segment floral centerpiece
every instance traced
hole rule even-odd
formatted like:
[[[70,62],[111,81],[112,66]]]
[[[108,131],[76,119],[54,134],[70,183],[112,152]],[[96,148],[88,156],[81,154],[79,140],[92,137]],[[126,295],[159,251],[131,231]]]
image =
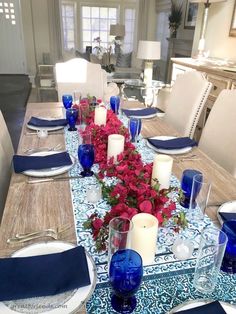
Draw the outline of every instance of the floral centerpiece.
[[[84,227],[91,230],[98,251],[105,250],[108,237],[108,226],[111,219],[118,216],[126,217],[130,219],[138,213],[148,213],[154,215],[158,220],[160,225],[164,225],[171,217],[178,228],[179,225],[186,226],[186,221],[184,215],[174,216],[174,211],[176,207],[175,203],[168,196],[172,189],[164,190],[159,190],[158,180],[153,187],[150,185],[152,172],[152,163],[148,164],[143,163],[140,155],[133,144],[129,140],[129,134],[127,129],[112,111],[108,109],[107,118],[107,122],[106,126],[98,126],[94,124],[94,113],[91,112],[87,122],[86,131],[90,130],[92,135],[92,139],[95,149],[95,162],[99,164],[99,170],[97,177],[102,187],[103,196],[111,206],[111,209],[102,217],[96,212],[92,214],[84,224]],[[107,161],[107,148],[108,136],[111,134],[120,134],[126,137],[124,151],[117,157],[117,161],[115,164],[113,158]],[[111,177],[116,178],[116,182],[112,185],[107,186],[104,180],[105,177]]]

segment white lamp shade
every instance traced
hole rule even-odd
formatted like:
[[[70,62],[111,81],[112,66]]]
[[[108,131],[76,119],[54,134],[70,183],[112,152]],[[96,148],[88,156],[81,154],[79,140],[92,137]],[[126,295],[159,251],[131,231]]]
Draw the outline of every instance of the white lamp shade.
[[[110,35],[115,36],[124,37],[125,35],[125,25],[117,24],[111,24],[110,27]]]
[[[154,41],[146,41],[140,40],[139,43],[138,47],[137,58],[147,60],[160,60],[161,48],[160,42]]]
[[[207,3],[207,0],[190,0],[191,3]],[[208,3],[215,3],[220,2],[224,2],[227,0],[209,0]]]

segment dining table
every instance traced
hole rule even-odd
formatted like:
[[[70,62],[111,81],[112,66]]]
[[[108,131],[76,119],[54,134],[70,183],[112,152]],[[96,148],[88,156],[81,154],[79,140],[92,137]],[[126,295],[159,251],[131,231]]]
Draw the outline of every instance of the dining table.
[[[0,228],[0,257],[8,257],[14,252],[28,245],[42,241],[48,241],[47,237],[36,239],[23,243],[8,243],[8,239],[19,233],[24,233],[51,228],[55,229],[65,226],[69,226],[65,231],[60,233],[60,240],[83,245],[95,261],[97,272],[97,285],[91,297],[83,307],[77,313],[115,313],[112,309],[110,303],[111,290],[107,273],[107,254],[96,252],[91,234],[88,230],[83,230],[83,224],[89,213],[100,209],[104,211],[108,205],[103,201],[97,206],[86,201],[86,186],[95,182],[95,178],[81,178],[69,180],[58,180],[32,184],[28,181],[36,179],[13,171],[11,179]],[[167,313],[175,306],[187,300],[202,299],[206,298],[228,302],[236,305],[236,275],[221,274],[219,283],[214,293],[209,296],[202,295],[193,288],[192,281],[197,253],[197,246],[195,247],[193,255],[187,262],[177,260],[171,251],[171,239],[165,227],[159,235],[158,249],[154,265],[145,266],[143,282],[137,294],[137,307],[134,313]],[[212,187],[206,211],[206,225],[219,225],[217,210],[220,205],[228,201],[236,200],[236,179],[197,147],[193,147],[191,151],[183,155],[173,155],[173,183],[178,186],[184,169],[196,169],[202,172],[212,183]],[[48,118],[62,118],[64,110],[62,102],[49,103],[28,103],[17,152],[17,154],[25,155],[27,151],[31,149],[36,151],[42,148],[60,146],[60,150],[68,150],[77,159],[77,153],[79,137],[78,132],[68,132],[67,127],[50,132],[46,138],[39,138],[36,132],[27,127],[27,123],[32,116]],[[176,136],[180,135],[162,118],[157,117],[148,119],[142,119],[142,134],[141,139],[137,147],[142,156],[142,150],[148,161],[152,162],[156,153],[147,147],[145,138],[156,136]],[[142,104],[137,101],[124,101],[122,108],[142,108]],[[80,166],[78,160],[68,175],[79,175]],[[120,114],[121,120],[127,123],[127,118]],[[181,157],[189,155],[189,159]],[[197,225],[193,230],[197,233]],[[166,247],[164,241],[168,242]],[[194,154],[194,158],[190,157]]]

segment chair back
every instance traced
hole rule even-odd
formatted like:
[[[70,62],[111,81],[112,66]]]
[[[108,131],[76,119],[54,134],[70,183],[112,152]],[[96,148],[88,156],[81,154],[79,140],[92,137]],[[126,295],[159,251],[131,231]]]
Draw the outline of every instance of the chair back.
[[[73,94],[74,90],[79,90],[85,98],[88,94],[91,96],[95,96],[99,98],[103,98],[104,94],[104,89],[107,85],[107,77],[106,72],[102,69],[100,64],[95,64],[81,58],[75,58],[66,62],[58,63],[56,64],[55,69],[56,82],[58,94],[58,101],[62,101],[62,94]]]
[[[1,111],[0,109],[0,123],[1,127],[0,138],[0,143],[1,143],[6,154],[6,157],[10,159],[11,160],[14,153],[14,150],[11,139],[6,123]]]
[[[199,143],[199,148],[205,152],[208,156],[228,171],[236,178],[236,90],[223,90],[219,95],[212,108],[202,133]]]
[[[6,152],[3,147],[1,141],[0,143],[0,221],[1,223],[2,216],[4,209],[6,199],[9,187],[11,175],[12,173],[12,169],[11,165],[12,157],[9,159]]]
[[[193,139],[194,132],[208,96],[212,85],[211,83],[207,81],[203,74],[197,71],[189,71],[179,75],[178,76],[170,94],[169,101],[166,109],[166,113],[164,118],[166,122],[170,124],[183,136],[187,136]]]

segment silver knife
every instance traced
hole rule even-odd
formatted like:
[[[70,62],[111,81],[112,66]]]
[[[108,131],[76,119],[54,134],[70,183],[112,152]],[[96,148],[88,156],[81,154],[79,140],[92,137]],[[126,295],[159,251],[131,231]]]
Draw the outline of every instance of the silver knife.
[[[40,183],[49,182],[60,181],[67,180],[78,179],[83,177],[80,175],[77,176],[67,176],[63,177],[51,178],[47,178],[32,180],[28,180],[27,183],[30,184]]]

